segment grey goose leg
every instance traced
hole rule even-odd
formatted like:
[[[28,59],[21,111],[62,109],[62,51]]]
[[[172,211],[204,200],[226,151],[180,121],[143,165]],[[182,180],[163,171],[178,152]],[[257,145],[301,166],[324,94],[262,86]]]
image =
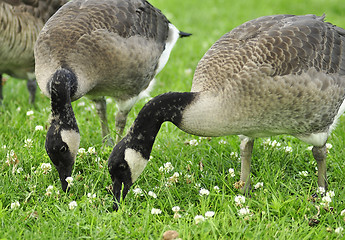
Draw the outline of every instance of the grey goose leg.
[[[242,188],[242,192],[247,195],[248,195],[251,189],[250,171],[251,167],[251,160],[253,147],[254,143],[254,139],[251,139],[247,137],[241,137],[240,151],[241,163],[241,172],[240,181],[244,183],[244,185]]]
[[[326,162],[327,152],[326,145],[322,146],[324,147],[318,147],[314,146],[312,149],[313,156],[317,163],[318,173],[318,185],[319,189],[320,187],[324,188],[325,191],[327,191],[328,183],[327,185],[326,166]]]
[[[27,88],[29,92],[29,102],[30,104],[34,104],[35,100],[36,91],[37,87],[36,80],[34,79],[28,79],[27,84]]]
[[[93,99],[92,99],[95,103],[96,109],[100,119],[102,131],[102,136],[103,140],[102,140],[105,145],[110,147],[114,146],[114,142],[110,135],[110,133],[108,125],[106,107],[106,101],[104,97],[101,98]]]

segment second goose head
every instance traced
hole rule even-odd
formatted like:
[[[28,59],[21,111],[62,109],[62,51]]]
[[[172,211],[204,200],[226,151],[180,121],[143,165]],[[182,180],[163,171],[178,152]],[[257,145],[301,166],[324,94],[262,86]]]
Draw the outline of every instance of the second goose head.
[[[51,125],[47,133],[45,147],[50,158],[58,171],[63,191],[66,191],[68,185],[66,181],[67,177],[71,176],[72,170],[79,146],[80,138],[79,130],[77,124],[71,104],[71,98],[76,90],[77,86],[77,82],[76,77],[72,71],[62,68],[54,74],[50,83],[51,101],[52,114],[51,119]]]

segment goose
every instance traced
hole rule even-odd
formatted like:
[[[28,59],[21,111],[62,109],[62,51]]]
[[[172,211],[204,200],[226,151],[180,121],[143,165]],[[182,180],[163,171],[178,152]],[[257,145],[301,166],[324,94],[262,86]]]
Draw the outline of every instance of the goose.
[[[137,100],[150,89],[150,85],[156,74],[160,72],[167,62],[171,51],[179,37],[189,36],[190,34],[179,31],[160,11],[144,0],[72,0],[66,4],[46,23],[39,36],[35,46],[35,71],[38,84],[42,92],[51,99],[51,122],[47,133],[45,147],[48,155],[59,173],[62,188],[65,192],[68,185],[65,179],[71,175],[80,141],[80,134],[71,103],[76,100],[86,95],[95,102],[97,111],[101,119],[102,135],[106,143],[113,146],[112,140],[109,135],[106,113],[106,104],[104,96],[114,97],[119,107],[115,117],[117,136],[121,135],[124,129],[128,113]]]
[[[34,72],[34,44],[40,31],[49,17],[55,13],[58,8],[69,0],[50,0],[46,1],[40,0],[0,0],[0,22],[2,27],[0,29],[0,104],[3,98],[3,91],[2,87],[4,80],[2,77],[5,73],[17,78],[23,79],[27,79],[27,87],[29,91],[29,101],[32,105],[35,101],[35,96],[37,87]]]
[[[157,96],[144,105],[127,134],[114,148],[108,160],[108,167],[111,178],[115,203],[114,208],[118,209],[118,204],[126,195],[130,188],[143,171],[149,159],[153,144],[163,122],[170,121],[184,132],[200,136],[214,137],[229,135],[239,135],[241,140],[240,147],[242,192],[250,194],[250,168],[254,139],[284,134],[293,136],[313,146],[312,152],[318,166],[318,186],[327,189],[326,168],[326,149],[325,144],[338,119],[345,109],[345,30],[324,21],[325,16],[305,15],[276,15],[262,17],[246,22],[227,33],[214,43],[199,62],[195,71],[190,92],[170,92]]]

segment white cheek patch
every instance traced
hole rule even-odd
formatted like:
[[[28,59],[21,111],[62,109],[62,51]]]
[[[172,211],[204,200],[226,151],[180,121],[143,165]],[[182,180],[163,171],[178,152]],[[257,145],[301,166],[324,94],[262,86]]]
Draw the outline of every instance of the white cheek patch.
[[[143,158],[141,154],[137,151],[133,149],[129,148],[128,147],[125,151],[125,160],[128,164],[131,171],[132,182],[134,183],[140,175],[146,166],[148,161],[147,159]]]
[[[77,132],[73,130],[63,130],[62,129],[61,134],[62,141],[66,143],[67,144],[72,155],[73,156],[75,157],[77,154],[79,148],[80,138],[80,134]]]

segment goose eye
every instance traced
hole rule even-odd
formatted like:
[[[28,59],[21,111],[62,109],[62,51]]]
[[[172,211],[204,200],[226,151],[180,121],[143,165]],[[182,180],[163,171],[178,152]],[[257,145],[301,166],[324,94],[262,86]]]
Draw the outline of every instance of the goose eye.
[[[62,153],[67,151],[67,147],[66,146],[62,146],[60,149],[60,153],[61,151]]]
[[[122,163],[118,165],[118,168],[121,170],[126,170],[127,169],[127,165],[124,163]]]

